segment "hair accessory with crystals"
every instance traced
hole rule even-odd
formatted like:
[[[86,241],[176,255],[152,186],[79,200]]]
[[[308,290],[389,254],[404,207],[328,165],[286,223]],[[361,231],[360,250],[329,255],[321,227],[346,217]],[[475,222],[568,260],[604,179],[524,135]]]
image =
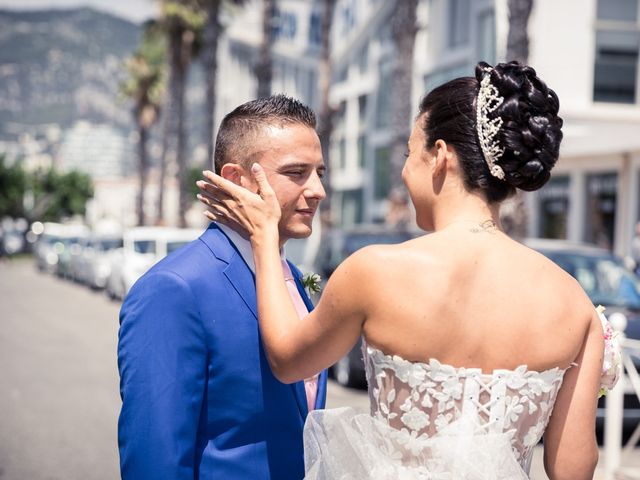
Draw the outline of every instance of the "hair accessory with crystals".
[[[499,116],[489,121],[488,115],[496,110],[503,103],[504,98],[500,96],[496,87],[491,84],[490,77],[491,67],[487,67],[483,69],[486,72],[481,81],[476,103],[476,128],[480,146],[486,162],[489,168],[491,175],[502,180],[505,178],[505,171],[495,162],[504,154],[504,148],[500,148],[498,141],[495,138],[503,123],[503,119]]]

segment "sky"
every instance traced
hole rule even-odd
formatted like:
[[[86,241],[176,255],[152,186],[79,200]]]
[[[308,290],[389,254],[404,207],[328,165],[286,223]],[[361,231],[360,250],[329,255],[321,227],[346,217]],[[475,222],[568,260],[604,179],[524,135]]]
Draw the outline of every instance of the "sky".
[[[59,9],[83,6],[88,6],[120,16],[134,22],[141,22],[154,16],[157,7],[155,0],[0,0],[0,9],[25,10],[59,8]]]

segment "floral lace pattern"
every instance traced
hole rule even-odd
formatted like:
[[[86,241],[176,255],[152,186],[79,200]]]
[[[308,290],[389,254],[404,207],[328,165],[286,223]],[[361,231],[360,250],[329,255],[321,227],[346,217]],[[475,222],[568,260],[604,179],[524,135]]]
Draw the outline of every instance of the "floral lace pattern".
[[[555,368],[541,372],[529,371],[525,365],[512,370],[496,370],[491,374],[486,374],[475,368],[457,368],[443,364],[434,359],[425,363],[408,361],[398,356],[391,356],[363,342],[363,351],[368,382],[372,416],[388,425],[398,432],[397,440],[416,456],[429,439],[448,430],[455,423],[457,428],[464,428],[467,435],[507,435],[517,460],[525,471],[529,470],[533,448],[540,440],[549,420],[566,369]]]

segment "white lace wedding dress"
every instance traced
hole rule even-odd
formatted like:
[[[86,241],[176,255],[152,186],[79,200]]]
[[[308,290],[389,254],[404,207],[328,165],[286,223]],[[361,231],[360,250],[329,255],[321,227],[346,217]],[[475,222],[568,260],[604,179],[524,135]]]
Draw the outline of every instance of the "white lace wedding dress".
[[[496,370],[488,375],[475,368],[455,368],[431,359],[429,363],[411,362],[398,356],[391,356],[363,342],[363,352],[369,389],[371,414],[360,413],[350,408],[310,412],[304,432],[306,479],[317,480],[398,480],[437,480],[527,479],[534,446],[538,443],[549,420],[565,371],[556,367],[542,372],[530,371],[525,365],[513,370]]]

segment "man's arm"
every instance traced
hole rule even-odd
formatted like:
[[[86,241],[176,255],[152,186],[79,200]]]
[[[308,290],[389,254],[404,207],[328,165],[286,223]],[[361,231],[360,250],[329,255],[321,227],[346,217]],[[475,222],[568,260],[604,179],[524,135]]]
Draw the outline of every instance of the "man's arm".
[[[171,272],[159,272],[147,275],[139,281],[125,301],[121,310],[118,355],[121,395],[123,403],[119,421],[119,444],[122,480],[193,479],[199,454],[195,448],[207,377],[207,351],[205,334],[191,289],[181,277]]]

